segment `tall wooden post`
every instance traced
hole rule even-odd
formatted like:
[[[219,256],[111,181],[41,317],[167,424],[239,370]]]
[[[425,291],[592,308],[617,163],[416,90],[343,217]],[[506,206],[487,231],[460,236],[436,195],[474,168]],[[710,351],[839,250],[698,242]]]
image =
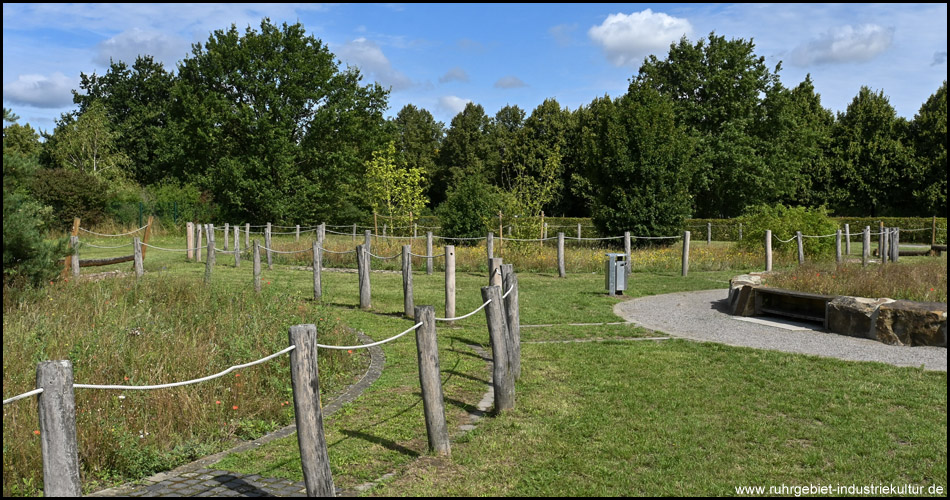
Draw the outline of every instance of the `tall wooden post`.
[[[76,410],[73,386],[74,382],[72,363],[66,360],[40,362],[37,366],[36,379],[36,387],[44,390],[37,397],[43,472],[44,497],[78,497],[82,495],[80,479],[76,425]]]
[[[223,250],[225,251],[229,251],[230,236],[230,224],[225,222],[224,227],[224,241]]]
[[[456,280],[455,271],[456,267],[455,258],[455,249],[454,245],[445,245],[445,312],[446,318],[451,318],[455,317],[456,311]]]
[[[259,242],[256,238],[253,243],[253,281],[255,292],[260,293],[261,291],[261,263],[260,246]]]
[[[800,266],[804,264],[803,241],[802,231],[796,231],[796,239],[797,247],[798,261]]]
[[[559,277],[563,278],[566,277],[566,273],[564,257],[564,232],[557,232],[557,262]]]
[[[870,252],[870,227],[866,226],[863,231],[862,246],[862,266],[865,267],[868,265]]]
[[[194,222],[186,222],[186,257],[190,262],[194,257]]]
[[[850,229],[849,225],[850,224],[846,223],[844,225],[844,230],[845,246],[844,251],[845,255],[850,255],[851,253]]]
[[[689,259],[690,231],[684,231],[683,236],[682,259],[682,267],[681,276],[684,277],[688,276]]]
[[[503,264],[503,260],[500,258],[493,258],[489,260],[489,286],[497,286],[501,287],[503,283],[501,273],[501,265]]]
[[[205,229],[204,224],[196,224],[196,231],[197,235],[196,239],[197,241],[195,250],[196,252],[196,262],[200,263],[202,260],[202,255],[203,241],[202,241],[204,229]]]
[[[836,262],[839,266],[842,262],[842,230],[838,229],[836,232]]]
[[[368,251],[364,245],[358,245],[356,248],[357,262],[359,281],[359,308],[364,309],[371,309],[370,271],[370,256]]]
[[[322,269],[322,249],[317,241],[314,241],[312,245],[313,282],[314,301],[319,301],[322,296],[322,279],[321,275]]]
[[[266,258],[268,269],[272,269],[272,255],[271,251],[272,247],[272,234],[271,223],[267,222],[265,230],[265,244]]]
[[[150,215],[147,220],[147,224],[145,229],[145,233],[142,241],[146,246],[148,244],[150,237],[151,230],[153,223],[153,216]],[[144,263],[146,256],[146,252],[147,248],[143,245],[142,252],[142,259]]]
[[[245,229],[244,248],[249,250],[250,246],[249,234],[250,232],[250,225],[249,223],[245,223]]]
[[[765,230],[765,242],[764,240],[765,247],[765,272],[771,272],[773,267],[772,244],[772,230]]]
[[[80,262],[78,246],[79,246],[79,237],[73,234],[70,238],[70,242],[72,250],[72,253],[69,259],[71,265],[72,271],[72,275],[77,278],[80,274]]]
[[[507,335],[506,331],[507,327],[503,311],[502,293],[499,286],[481,287],[483,301],[491,301],[485,309],[491,344],[493,365],[492,378],[494,393],[495,412],[500,413],[514,408],[515,402],[514,385],[508,362]]]
[[[515,380],[519,379],[521,375],[520,346],[520,316],[518,286],[517,277],[513,270],[513,264],[502,264],[503,286],[503,297],[506,292],[508,297],[504,297],[508,337],[508,345],[510,370]]]
[[[133,256],[134,264],[133,266],[135,274],[137,278],[141,278],[144,274],[144,270],[142,256],[142,247],[140,239],[137,237],[133,237]]]
[[[323,426],[322,406],[320,401],[316,330],[316,326],[312,324],[291,326],[288,335],[290,344],[297,347],[290,352],[290,361],[291,377],[298,442],[304,479],[308,496],[335,496],[335,490],[332,478]]]
[[[207,251],[206,266],[204,280],[205,284],[210,284],[212,277],[213,268],[215,263],[214,252],[215,254],[214,241],[212,237],[213,233],[213,227],[208,224],[207,229],[208,236],[207,240]]]
[[[711,223],[707,223],[707,245],[710,245],[711,243]]]
[[[444,408],[444,398],[441,381],[434,310],[433,306],[420,306],[414,308],[413,315],[422,325],[416,329],[417,357],[424,413],[429,446],[429,450],[440,455],[450,455],[450,444]]]
[[[411,261],[411,245],[402,245],[401,264],[403,280],[404,302],[404,314],[410,319],[414,318],[414,311],[418,309],[414,307],[412,274]]]
[[[371,252],[372,246],[371,241],[372,243],[372,231],[367,228],[364,232],[364,243],[363,245],[366,252]]]
[[[233,227],[234,235],[234,248],[233,248],[235,263],[235,268],[239,268],[240,266],[241,250],[240,252],[241,245],[240,247],[239,231],[239,227],[236,223]]]
[[[625,231],[624,236],[624,245],[626,257],[625,275],[626,275],[628,285],[629,287],[629,277],[632,271],[632,265],[631,236],[629,231]]]
[[[494,245],[493,232],[489,231],[486,237],[486,247],[487,257],[490,261],[494,256]]]
[[[426,236],[426,274],[431,276],[433,269],[433,235],[431,231],[427,231]]]

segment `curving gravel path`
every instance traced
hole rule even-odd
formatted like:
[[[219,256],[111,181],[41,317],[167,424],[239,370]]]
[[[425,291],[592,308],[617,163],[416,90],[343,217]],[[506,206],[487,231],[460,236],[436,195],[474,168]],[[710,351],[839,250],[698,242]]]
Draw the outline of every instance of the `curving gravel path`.
[[[634,299],[616,304],[613,312],[630,322],[677,337],[739,346],[815,355],[853,361],[874,361],[900,366],[922,367],[926,370],[947,371],[947,348],[922,346],[914,347],[887,345],[873,340],[850,337],[827,332],[819,325],[778,320],[771,325],[741,320],[726,312],[728,291],[724,289],[666,294]],[[803,329],[793,330],[772,325],[780,323]],[[771,318],[754,318],[760,320]]]

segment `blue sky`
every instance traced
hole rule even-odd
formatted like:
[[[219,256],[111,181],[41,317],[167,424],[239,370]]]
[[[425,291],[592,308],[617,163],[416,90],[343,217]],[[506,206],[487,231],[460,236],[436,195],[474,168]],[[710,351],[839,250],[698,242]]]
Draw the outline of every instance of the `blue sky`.
[[[605,95],[620,96],[648,54],[665,58],[670,44],[685,35],[692,43],[710,34],[755,41],[757,55],[764,56],[771,69],[782,60],[781,82],[794,87],[810,73],[824,108],[843,112],[862,85],[884,92],[900,116],[912,119],[924,101],[947,79],[947,4],[415,4],[3,4],[3,104],[35,128],[51,131],[59,115],[74,108],[69,90],[78,88],[80,74],[105,73],[111,59],[133,63],[137,54],[150,54],[174,71],[176,63],[190,54],[191,43],[205,42],[214,29],[258,27],[263,16],[278,24],[302,22],[308,33],[322,40],[343,63],[359,67],[365,76],[391,88],[389,117],[408,103],[426,109],[447,125],[469,100],[482,105],[492,117],[504,105],[516,105],[529,113],[548,97],[573,110]]]

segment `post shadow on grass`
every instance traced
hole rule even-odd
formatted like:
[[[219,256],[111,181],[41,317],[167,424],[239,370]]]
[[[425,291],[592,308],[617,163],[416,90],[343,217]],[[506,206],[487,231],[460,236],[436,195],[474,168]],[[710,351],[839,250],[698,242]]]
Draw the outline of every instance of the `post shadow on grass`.
[[[407,456],[415,458],[421,456],[419,452],[405,447],[393,441],[384,438],[360,431],[348,430],[345,429],[340,431],[345,435],[352,438],[361,439],[384,447],[388,449]]]

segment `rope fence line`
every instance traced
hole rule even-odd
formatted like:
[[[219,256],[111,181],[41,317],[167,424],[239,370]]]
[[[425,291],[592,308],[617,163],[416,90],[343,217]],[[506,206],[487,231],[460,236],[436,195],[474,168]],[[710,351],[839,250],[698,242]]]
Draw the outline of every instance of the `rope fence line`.
[[[94,247],[92,248],[109,249],[114,249],[126,247],[132,245],[132,242],[121,245],[113,246],[101,246],[93,244],[86,242],[81,242],[83,246]]]
[[[81,227],[77,228],[82,231],[100,236],[109,237],[118,237],[130,235],[134,233],[138,232],[148,227],[148,225],[139,228],[126,233],[118,234],[106,234],[94,232],[90,230]]]
[[[437,321],[454,321],[464,319],[471,316],[485,308],[490,302],[491,304],[491,299],[489,299],[480,306],[471,312],[462,316],[451,318],[445,318],[435,317],[434,319]]]
[[[6,405],[15,401],[19,400],[35,395],[42,393],[45,390],[42,388],[38,388],[8,399],[3,400],[3,405]]]
[[[320,344],[316,344],[317,347],[322,348],[340,350],[350,350],[355,349],[368,348],[384,344],[397,339],[408,333],[417,329],[424,324],[420,322],[403,332],[384,340],[368,344],[364,344],[356,346],[333,346]]]

